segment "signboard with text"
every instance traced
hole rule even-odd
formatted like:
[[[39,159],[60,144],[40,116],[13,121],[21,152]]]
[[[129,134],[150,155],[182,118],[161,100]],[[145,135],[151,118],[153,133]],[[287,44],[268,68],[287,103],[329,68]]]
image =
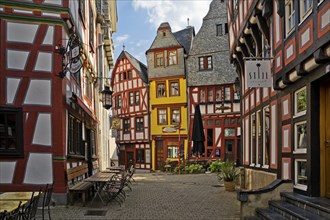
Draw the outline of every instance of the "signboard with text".
[[[247,84],[247,87],[270,87],[272,86],[271,73],[271,62],[269,59],[263,60],[247,60],[249,59],[245,60],[245,76]]]

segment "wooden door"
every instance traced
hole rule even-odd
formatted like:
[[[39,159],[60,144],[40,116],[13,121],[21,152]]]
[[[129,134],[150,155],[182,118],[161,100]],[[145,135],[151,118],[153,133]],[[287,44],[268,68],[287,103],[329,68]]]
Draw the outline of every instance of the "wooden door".
[[[126,151],[126,169],[130,168],[133,164],[133,168],[135,166],[134,161],[134,152],[132,151]]]
[[[234,161],[234,140],[225,140],[225,160]]]
[[[157,140],[156,143],[156,170],[162,170],[163,168],[164,162],[164,158],[163,141],[161,140]]]
[[[321,178],[321,196],[325,196],[330,198],[330,106],[330,78],[328,80],[322,83],[320,89],[321,89],[320,94],[320,146]]]

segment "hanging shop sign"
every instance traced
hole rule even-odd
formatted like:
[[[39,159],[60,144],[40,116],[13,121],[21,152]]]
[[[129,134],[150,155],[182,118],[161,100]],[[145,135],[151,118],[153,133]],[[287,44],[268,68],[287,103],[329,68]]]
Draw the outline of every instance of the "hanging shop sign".
[[[247,84],[247,87],[270,87],[272,86],[271,73],[271,60],[269,59],[257,59],[251,58],[253,59],[245,59],[245,76]]]

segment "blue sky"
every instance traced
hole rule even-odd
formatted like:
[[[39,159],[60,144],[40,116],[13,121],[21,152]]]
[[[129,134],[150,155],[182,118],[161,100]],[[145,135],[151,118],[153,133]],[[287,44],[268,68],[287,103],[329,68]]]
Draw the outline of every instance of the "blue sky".
[[[187,20],[189,17],[189,25],[194,26],[196,35],[200,27],[204,17],[207,14],[211,0],[117,0],[118,25],[117,30],[113,35],[113,37],[115,48],[115,60],[123,49],[123,45],[125,45],[125,50],[131,54],[142,63],[147,64],[146,61],[145,51],[149,49],[156,35],[157,29],[162,22],[169,22],[173,32],[174,32],[184,29],[188,24]]]

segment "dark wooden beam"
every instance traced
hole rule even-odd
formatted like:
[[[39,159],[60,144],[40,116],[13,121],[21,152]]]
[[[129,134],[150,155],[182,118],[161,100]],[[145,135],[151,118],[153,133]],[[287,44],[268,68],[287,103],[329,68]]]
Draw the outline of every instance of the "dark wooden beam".
[[[325,54],[324,53],[322,48],[320,48],[314,52],[313,55],[316,63],[321,64],[326,63],[330,61],[330,57]]]
[[[250,57],[251,53],[254,57],[255,55],[255,50],[253,46],[253,40],[251,35],[245,35],[244,38],[246,47],[247,47],[249,54]]]
[[[273,12],[273,1],[266,0],[265,2],[264,0],[264,6],[262,10],[262,16],[266,19],[268,19],[271,15]]]
[[[262,32],[264,36],[268,41],[269,42],[270,42],[269,38],[270,34],[269,32],[270,29],[267,23],[267,22],[263,16],[259,15],[255,16],[257,17],[257,23],[260,30]]]
[[[307,74],[307,73],[304,69],[302,64],[300,62],[295,68],[296,72],[297,70],[297,75],[299,76],[303,76]]]
[[[262,41],[259,31],[258,25],[257,24],[253,24],[248,28],[250,28],[252,36],[257,47],[257,50],[259,53],[262,52]],[[258,56],[257,54],[256,56]]]
[[[250,57],[250,55],[249,51],[244,43],[239,43],[238,46],[240,47],[244,57]]]
[[[277,14],[281,17],[283,17],[285,13],[285,1],[283,0],[276,0],[277,10]]]

